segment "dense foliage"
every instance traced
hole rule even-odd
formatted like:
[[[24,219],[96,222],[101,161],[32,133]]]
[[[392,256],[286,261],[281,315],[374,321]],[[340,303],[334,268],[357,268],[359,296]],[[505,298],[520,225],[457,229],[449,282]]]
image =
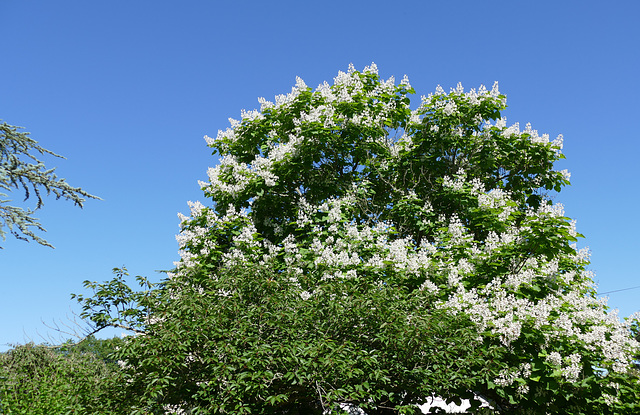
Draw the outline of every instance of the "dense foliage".
[[[53,193],[57,199],[62,198],[71,201],[82,208],[85,198],[98,198],[81,189],[70,185],[63,179],[58,178],[53,169],[47,169],[42,161],[35,156],[34,152],[42,155],[46,154],[58,157],[63,157],[42,147],[25,132],[20,131],[19,128],[5,123],[0,123],[0,188],[4,191],[11,191],[15,189],[24,191],[25,201],[34,193],[37,200],[35,210],[40,209],[44,203],[41,192],[45,190],[47,194]],[[6,238],[4,227],[16,238],[28,241],[33,240],[43,245],[53,247],[46,240],[34,233],[32,229],[45,230],[34,216],[34,210],[8,205],[12,201],[4,198],[8,195],[0,191],[0,237]]]
[[[16,346],[7,352],[0,354],[0,413],[7,415],[19,414],[30,415],[84,414],[120,414],[116,407],[123,399],[119,385],[120,369],[116,362],[108,357],[122,341],[120,339],[100,340],[90,337],[78,345],[66,344],[56,348],[31,344]]]
[[[507,126],[502,114],[507,99],[496,89],[436,91],[411,110],[409,95],[415,93],[406,77],[399,83],[381,79],[375,66],[339,73],[333,85],[323,83],[314,91],[299,79],[289,95],[277,96],[275,104],[260,98],[261,110],[242,113],[242,119],[206,142],[220,155],[220,163],[209,171],[209,181],[200,183],[213,204],[191,203],[191,216],[182,218],[181,261],[162,285],[138,294],[124,290],[126,301],[113,294],[114,283],[89,283],[96,295],[84,299],[85,315],[99,325],[128,324],[145,334],[129,338],[117,355],[125,362],[126,386],[138,405],[162,405],[167,412],[191,409],[194,413],[269,414],[337,413],[356,406],[370,414],[415,413],[430,395],[453,401],[470,398],[475,412],[482,398],[498,413],[622,414],[640,411],[638,378],[631,365],[639,346],[630,333],[630,323],[622,323],[596,296],[586,250],[577,250],[575,225],[547,195],[570,183],[568,172],[554,170],[554,162],[562,158],[562,136],[553,141],[529,127]]]

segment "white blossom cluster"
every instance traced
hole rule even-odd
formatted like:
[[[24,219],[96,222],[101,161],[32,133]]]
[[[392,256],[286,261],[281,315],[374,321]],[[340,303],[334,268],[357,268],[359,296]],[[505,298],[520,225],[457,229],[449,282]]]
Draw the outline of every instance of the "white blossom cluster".
[[[260,97],[261,110],[241,111],[242,120],[230,119],[231,127],[224,131],[220,130],[216,138],[204,136],[208,146],[218,146],[224,154],[217,166],[208,170],[209,182],[200,182],[201,187],[212,194],[225,194],[235,198],[239,197],[249,184],[255,181],[264,181],[265,185],[271,187],[275,185],[279,178],[273,168],[274,164],[296,156],[298,147],[318,139],[313,136],[305,135],[305,127],[317,122],[327,129],[348,125],[383,128],[384,121],[392,111],[397,110],[395,101],[384,102],[375,98],[381,95],[396,93],[397,87],[393,77],[381,82],[372,90],[365,90],[364,84],[352,64],[347,72],[340,72],[334,80],[334,85],[330,86],[325,82],[317,87],[313,94],[322,100],[323,104],[315,106],[293,118],[294,129],[285,133],[281,131],[277,123],[272,125],[273,129],[269,133],[267,151],[255,155],[252,163],[242,163],[235,155],[225,153],[242,135],[243,128],[249,128],[252,122],[265,120],[265,110],[275,111],[285,109],[298,98],[303,91],[310,90],[301,78],[297,78],[296,85],[289,94],[277,96],[274,103]],[[357,113],[348,115],[336,112],[336,105],[345,102],[352,102],[354,96],[361,96],[370,100],[374,104]],[[397,152],[395,142],[384,137],[369,137],[373,141],[380,141],[392,151]],[[374,75],[378,73],[376,65],[372,64],[362,72]],[[406,89],[411,88],[406,75],[401,84]]]
[[[557,338],[572,338],[580,341],[588,350],[601,352],[614,371],[625,371],[632,360],[628,350],[637,346],[628,336],[627,328],[614,313],[606,313],[606,303],[583,293],[589,290],[590,279],[588,274],[559,273],[557,260],[547,261],[540,258],[529,258],[518,271],[490,281],[483,287],[466,289],[463,283],[465,276],[473,274],[475,264],[488,260],[503,248],[518,239],[518,229],[511,229],[508,233],[494,236],[493,241],[482,250],[471,248],[477,244],[465,230],[457,217],[451,218],[445,241],[424,241],[417,245],[409,238],[392,238],[388,231],[390,223],[379,223],[374,226],[364,226],[343,222],[340,209],[349,203],[349,198],[313,207],[308,204],[301,212],[300,224],[307,225],[312,224],[311,211],[328,211],[330,234],[318,232],[308,248],[313,254],[312,260],[316,270],[321,273],[320,281],[357,278],[374,270],[383,270],[389,275],[423,276],[434,270],[445,273],[450,292],[440,303],[441,308],[468,313],[477,326],[479,332],[490,331],[499,335],[502,342],[507,347],[518,340],[524,330],[543,330],[548,341],[540,347],[552,346]],[[237,248],[224,254],[224,261],[233,264],[251,261],[264,264],[282,253],[287,266],[300,275],[310,257],[303,257],[293,235],[287,236],[279,247],[266,240],[255,239],[256,227],[248,220],[245,226],[234,239]],[[559,289],[542,299],[534,302],[515,293],[520,287],[551,279],[561,282],[560,286],[573,286],[575,290],[566,293]],[[575,353],[560,357],[559,352],[550,352],[548,361],[560,367],[568,383],[575,381],[580,373],[580,356]],[[451,245],[468,244],[468,257],[446,264],[434,257]],[[208,227],[241,217],[247,219],[247,214],[230,209],[221,219],[209,213]],[[183,246],[189,240],[202,238],[207,229],[190,228],[177,237]],[[436,295],[440,290],[436,283],[425,278],[422,288]],[[183,251],[182,267],[189,266],[193,259],[193,253]],[[562,208],[540,208],[542,212],[563,216]],[[300,288],[300,297],[307,299],[313,294],[313,288]],[[201,205],[192,203],[192,217],[203,213]],[[248,246],[265,253],[260,257],[247,255]],[[199,254],[204,256],[211,247],[205,244]]]

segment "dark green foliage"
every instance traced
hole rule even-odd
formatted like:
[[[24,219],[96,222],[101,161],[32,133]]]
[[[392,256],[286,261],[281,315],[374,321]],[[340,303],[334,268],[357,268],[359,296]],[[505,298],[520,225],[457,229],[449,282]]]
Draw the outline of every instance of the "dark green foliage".
[[[150,402],[191,408],[197,413],[318,414],[327,409],[338,412],[340,403],[348,403],[365,409],[369,415],[386,413],[384,407],[402,408],[406,414],[418,411],[411,403],[445,391],[452,397],[466,396],[473,385],[499,367],[500,353],[495,347],[479,357],[475,350],[484,345],[465,316],[454,316],[437,309],[425,310],[431,302],[428,297],[403,292],[391,287],[376,288],[355,283],[343,288],[347,291],[325,292],[304,302],[290,285],[270,267],[249,268],[233,268],[218,280],[206,282],[195,292],[168,282],[167,290],[180,289],[180,293],[155,310],[164,320],[147,327],[147,334],[126,343],[119,353],[127,358],[130,367],[126,370],[129,390]],[[224,296],[218,296],[219,291],[229,292]]]

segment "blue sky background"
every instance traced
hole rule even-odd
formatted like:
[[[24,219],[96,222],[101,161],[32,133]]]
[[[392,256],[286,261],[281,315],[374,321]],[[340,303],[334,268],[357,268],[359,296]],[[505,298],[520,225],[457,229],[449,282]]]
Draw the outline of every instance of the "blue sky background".
[[[557,196],[586,238],[578,245],[592,248],[592,265],[601,293],[640,285],[638,266],[638,172],[640,102],[639,1],[560,1],[333,1],[310,2],[292,1],[56,1],[0,0],[0,120],[24,127],[42,146],[65,156],[66,160],[45,157],[46,164],[71,183],[104,199],[87,202],[82,211],[68,202],[48,199],[38,215],[48,232],[44,235],[57,249],[7,238],[0,253],[0,350],[51,333],[41,322],[66,321],[78,308],[68,294],[83,293],[82,280],[110,280],[112,268],[126,265],[132,274],[161,278],[154,270],[169,269],[177,258],[178,212],[188,213],[187,200],[204,200],[197,181],[206,179],[206,168],[217,163],[202,137],[228,127],[227,117],[239,118],[240,110],[259,107],[257,98],[289,92],[298,75],[311,87],[332,78],[352,62],[358,70],[375,61],[383,77],[407,75],[419,95],[433,92],[439,83],[447,90],[461,81],[467,89],[497,82],[508,98],[507,122],[531,123],[541,133],[564,134],[566,159],[558,167],[571,170],[573,185]],[[625,316],[639,310],[640,288],[610,294],[609,304]]]

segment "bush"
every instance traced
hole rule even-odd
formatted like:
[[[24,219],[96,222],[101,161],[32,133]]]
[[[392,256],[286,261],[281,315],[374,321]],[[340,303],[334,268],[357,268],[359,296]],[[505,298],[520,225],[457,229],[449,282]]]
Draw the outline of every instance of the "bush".
[[[91,338],[87,343],[101,346],[100,354],[95,354],[88,350],[88,344],[75,347],[68,344],[58,349],[32,343],[18,346],[0,355],[0,410],[3,415],[18,414],[32,415],[118,413],[113,411],[114,392],[120,370],[117,364],[105,356],[106,349],[111,349],[118,340],[102,341]]]

